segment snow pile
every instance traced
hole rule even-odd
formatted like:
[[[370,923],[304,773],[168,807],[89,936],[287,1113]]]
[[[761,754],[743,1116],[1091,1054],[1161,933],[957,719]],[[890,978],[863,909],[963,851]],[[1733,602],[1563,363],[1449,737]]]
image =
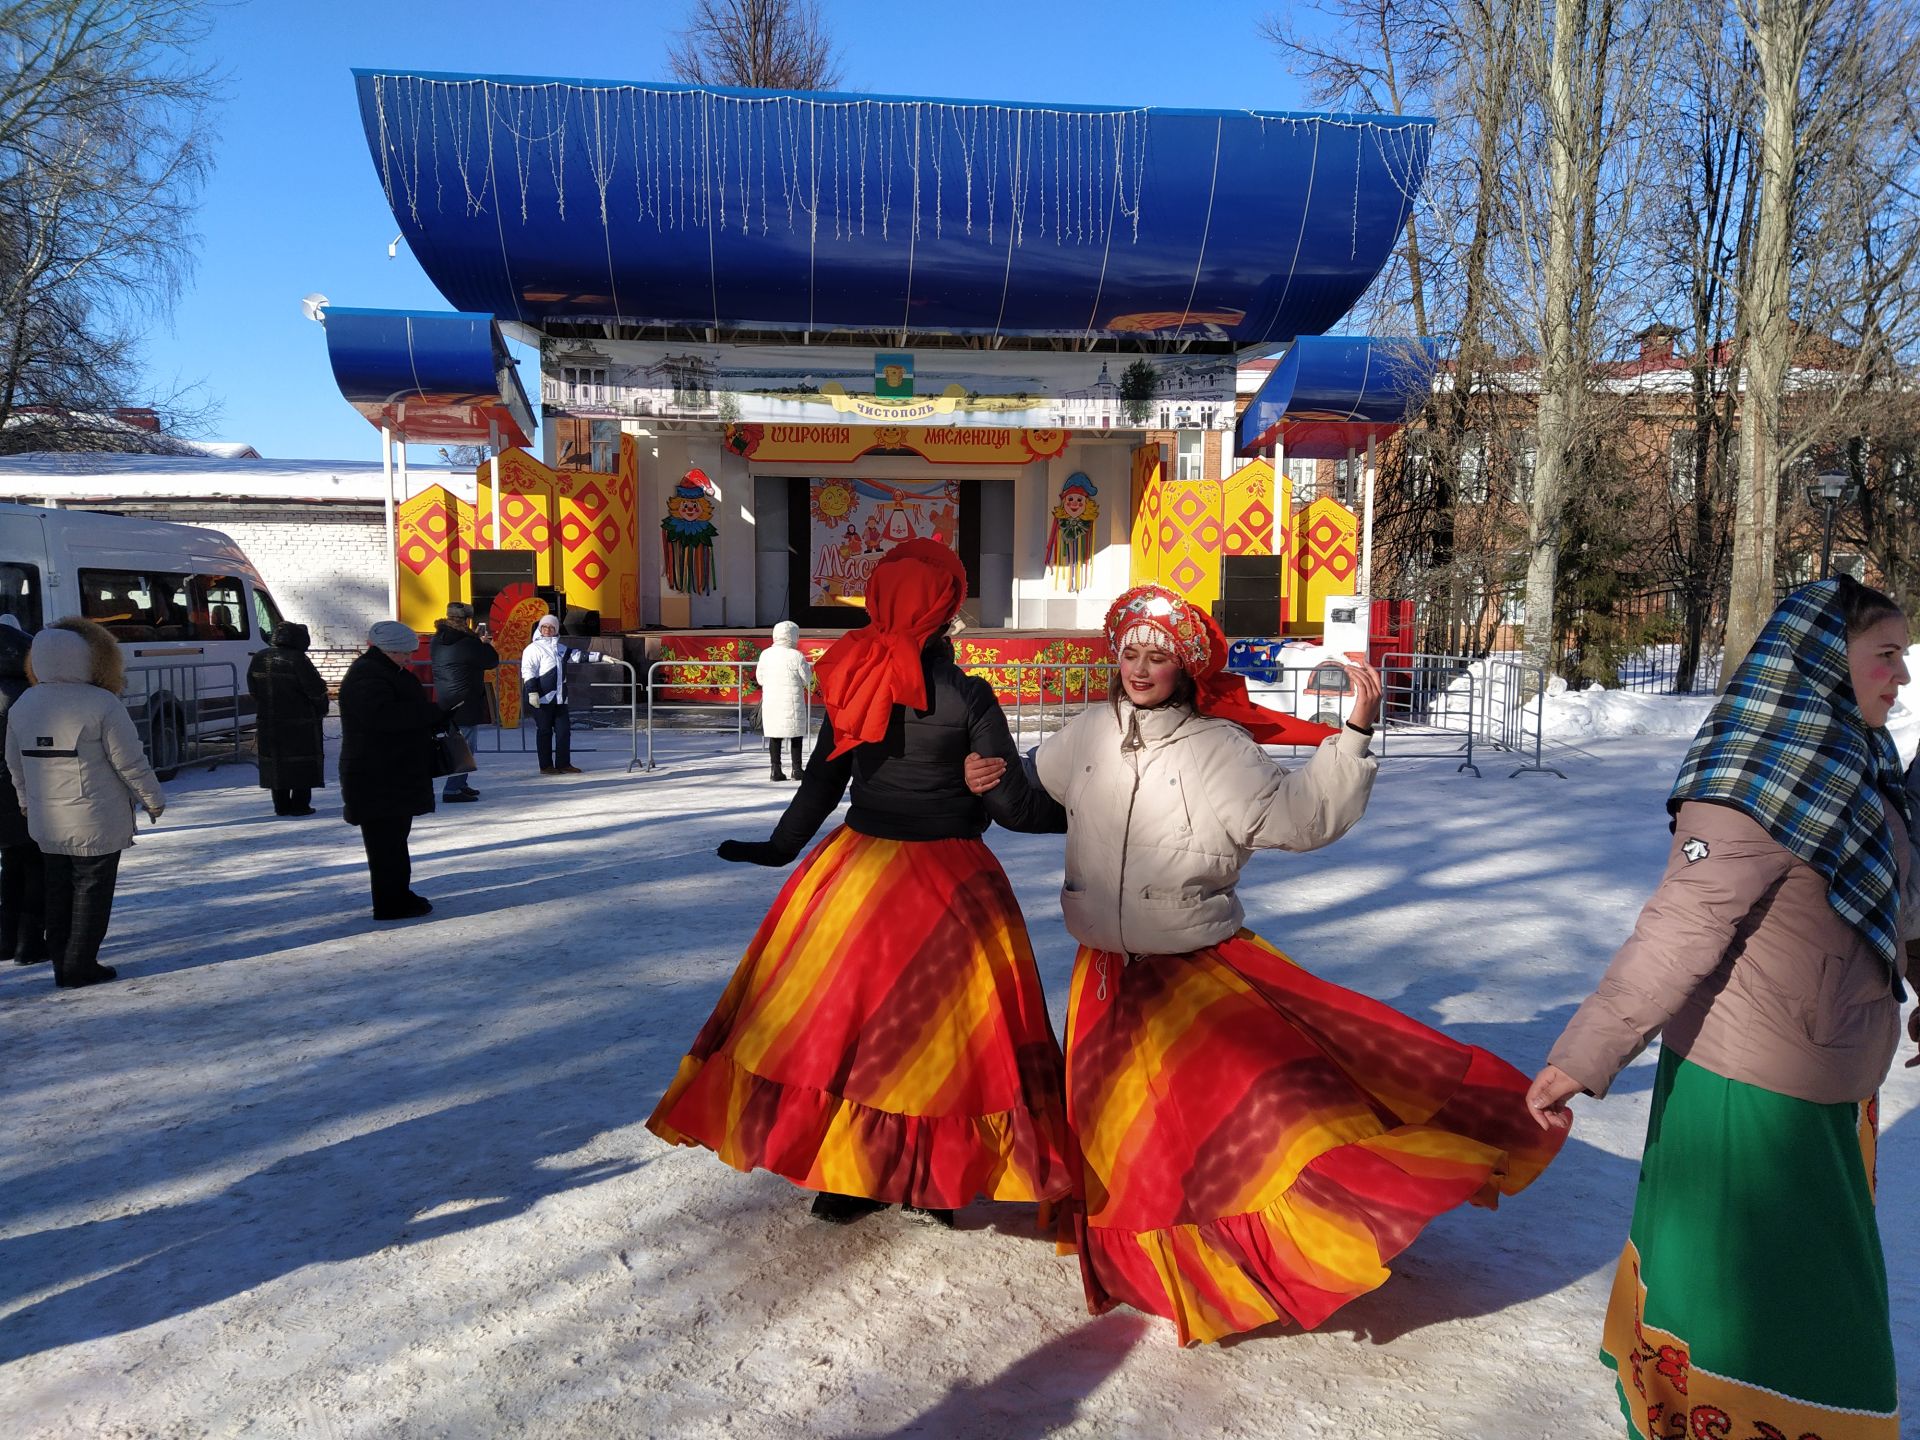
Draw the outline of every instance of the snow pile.
[[[1632,736],[1646,736],[1691,738],[1705,719],[1716,697],[1709,695],[1676,696],[1605,689],[1597,686],[1581,690],[1555,690],[1551,685],[1543,703],[1542,727],[1547,740],[1566,743]]]

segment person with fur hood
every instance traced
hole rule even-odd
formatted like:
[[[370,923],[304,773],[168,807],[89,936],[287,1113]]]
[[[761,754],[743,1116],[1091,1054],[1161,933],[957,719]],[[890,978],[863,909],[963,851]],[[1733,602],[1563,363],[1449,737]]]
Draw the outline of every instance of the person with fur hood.
[[[783,773],[780,748],[784,741],[789,747],[794,780],[802,778],[802,741],[806,734],[809,715],[808,695],[813,685],[813,672],[798,647],[800,628],[792,621],[781,621],[772,628],[772,644],[759,655],[754,676],[762,693],[761,710],[762,734],[767,738],[772,782],[781,783],[789,778]]]
[[[115,979],[116,971],[96,959],[109,925],[121,852],[134,843],[134,807],[141,806],[156,823],[166,806],[159,783],[145,757],[137,729],[120,697],[125,675],[119,648],[111,635],[93,622],[71,616],[55,622],[32,639],[27,666],[34,686],[9,707],[4,762],[27,816],[28,830],[44,857],[45,931],[58,987],[77,988]]]
[[[324,785],[324,741],[322,721],[330,708],[326,684],[307,654],[311,639],[306,626],[284,621],[274,629],[269,646],[253,655],[247,673],[248,689],[256,704],[256,741],[259,763],[259,786],[270,791],[276,816],[307,816],[315,813],[311,803],[312,790]]]
[[[1256,850],[1310,851],[1337,842],[1364,814],[1378,766],[1368,753],[1381,687],[1371,667],[1349,666],[1356,696],[1352,719],[1337,732],[1256,706],[1240,677],[1226,674],[1227,639],[1204,609],[1152,584],[1121,594],[1104,624],[1118,673],[1110,703],[1092,705],[1041,744],[1033,758],[1035,779],[1066,811],[1064,923],[1081,945],[1071,983],[1066,1045],[1068,1122],[1082,1170],[1070,1221],[1089,1305],[1096,1314],[1121,1303],[1174,1320],[1181,1343],[1212,1341],[1279,1321],[1309,1329],[1388,1279],[1388,1262],[1442,1211],[1515,1193],[1543,1171],[1563,1139],[1535,1128],[1525,1104],[1526,1077],[1487,1052],[1452,1039],[1373,999],[1323,981],[1247,928],[1235,885]],[[1003,759],[968,757],[968,788],[985,795],[1010,775]],[[1308,764],[1290,770],[1266,755],[1262,744],[1314,744]]]

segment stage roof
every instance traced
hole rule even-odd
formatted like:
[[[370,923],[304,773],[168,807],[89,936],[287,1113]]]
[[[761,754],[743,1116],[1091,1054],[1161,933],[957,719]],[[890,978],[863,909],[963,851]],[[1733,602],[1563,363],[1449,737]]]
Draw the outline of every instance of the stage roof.
[[[493,315],[484,313],[414,312],[328,306],[324,312],[329,358],[340,392],[370,423],[412,443],[483,444],[496,426],[501,445],[528,445],[535,427],[531,408]]]
[[[1235,453],[1247,457],[1282,443],[1289,458],[1339,459],[1400,427],[1429,394],[1438,360],[1438,344],[1434,340],[1356,336],[1309,336],[1298,339],[1280,359],[1238,420]]]
[[[1395,244],[1424,173],[1433,126],[1422,118],[1036,105],[357,69],[358,100],[375,167],[403,234],[429,276],[454,306],[540,327],[592,322],[655,332],[683,329],[713,340],[753,332],[1109,341],[1200,340],[1241,348],[1274,344],[1336,324],[1371,282]]]

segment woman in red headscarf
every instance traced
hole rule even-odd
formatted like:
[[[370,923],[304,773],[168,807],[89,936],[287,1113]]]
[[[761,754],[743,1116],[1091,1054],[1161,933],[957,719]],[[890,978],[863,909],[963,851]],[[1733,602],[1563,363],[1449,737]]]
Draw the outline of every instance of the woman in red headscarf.
[[[1145,585],[1120,596],[1105,621],[1118,672],[1111,704],[1089,708],[1037,749],[1037,781],[1068,809],[1063,919],[1081,945],[1071,986],[1066,1053],[1069,1122],[1084,1172],[1073,1226],[1090,1307],[1097,1313],[1121,1302],[1174,1320],[1182,1343],[1216,1339],[1282,1320],[1308,1329],[1387,1278],[1387,1263],[1440,1211],[1522,1189],[1545,1167],[1564,1137],[1535,1127],[1525,1107],[1526,1077],[1485,1051],[1452,1040],[1378,1002],[1320,980],[1244,927],[1237,878],[1255,849],[1312,850],[1334,842],[1362,817],[1376,772],[1368,747],[1381,692],[1375,672],[1356,665],[1354,714],[1338,733],[1254,705],[1241,679],[1225,674],[1226,640],[1209,616],[1169,591]],[[999,760],[976,758],[966,768],[977,794],[1022,775]],[[1260,744],[1316,743],[1310,763],[1291,772],[1267,757]]]
[[[1022,830],[1064,830],[1065,816],[1044,793],[1017,782],[984,802],[967,789],[962,768],[970,750],[1007,759],[1017,753],[991,686],[958,670],[946,633],[966,594],[966,573],[952,549],[924,539],[894,546],[866,582],[869,624],[840,638],[814,666],[826,717],[796,796],[767,842],[724,842],[721,858],[783,867],[800,855],[852,784],[847,821],[811,851],[778,896],[648,1126],[668,1142],[705,1145],[737,1169],[765,1168],[817,1193],[813,1214],[843,1224],[895,1202],[950,1225],[952,1210],[977,1198],[1050,1202],[1068,1194],[1062,1063],[1021,913],[1001,867],[980,838],[990,818]]]

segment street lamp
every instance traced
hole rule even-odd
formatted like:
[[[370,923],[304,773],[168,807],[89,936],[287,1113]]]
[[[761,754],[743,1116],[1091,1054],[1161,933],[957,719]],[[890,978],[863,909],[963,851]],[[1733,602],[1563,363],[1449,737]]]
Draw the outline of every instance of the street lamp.
[[[1845,470],[1823,471],[1807,483],[1806,491],[1809,507],[1825,507],[1819,579],[1824,580],[1829,578],[1835,507],[1851,498],[1851,475]]]

